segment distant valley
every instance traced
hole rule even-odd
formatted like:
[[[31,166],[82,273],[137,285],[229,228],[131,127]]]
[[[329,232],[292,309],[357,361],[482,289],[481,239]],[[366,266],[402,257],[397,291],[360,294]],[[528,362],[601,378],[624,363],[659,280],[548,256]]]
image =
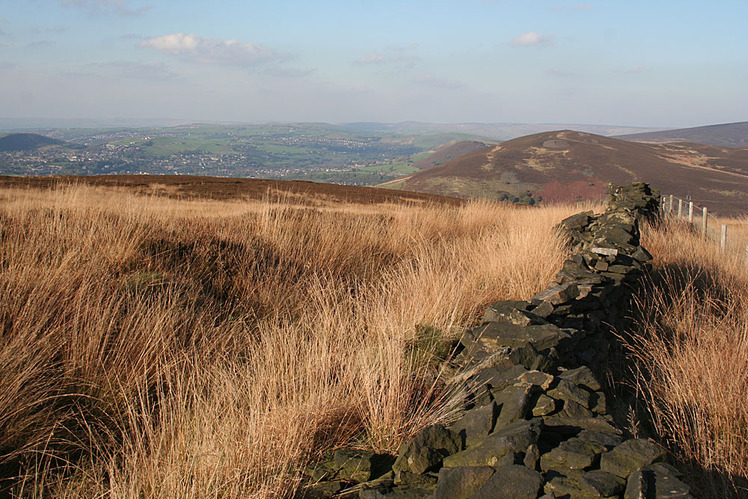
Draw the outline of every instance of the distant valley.
[[[608,182],[648,181],[667,192],[705,204],[724,214],[748,214],[748,148],[725,146],[748,144],[748,122],[666,131],[597,125],[579,126],[585,130],[546,130],[552,125],[474,124],[436,124],[408,122],[395,124],[359,123],[336,125],[321,123],[274,123],[243,125],[197,124],[155,128],[60,129],[0,135],[0,174],[11,175],[181,175],[298,180],[387,188],[466,198],[484,198],[530,204],[600,198]],[[500,138],[530,130],[541,131],[504,141]],[[606,135],[628,133],[616,139]]]

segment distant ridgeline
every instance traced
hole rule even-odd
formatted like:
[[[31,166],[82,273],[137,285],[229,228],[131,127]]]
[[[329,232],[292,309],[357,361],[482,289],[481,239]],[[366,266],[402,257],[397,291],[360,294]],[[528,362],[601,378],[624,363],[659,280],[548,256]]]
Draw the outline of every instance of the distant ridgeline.
[[[76,147],[66,142],[37,134],[29,133],[14,133],[0,137],[0,152],[28,151],[32,151],[44,146],[55,146]]]
[[[307,497],[330,497],[345,490],[362,498],[409,498],[432,497],[440,499],[478,498],[597,497],[693,497],[688,486],[680,480],[678,470],[665,462],[666,450],[649,440],[626,437],[609,412],[601,374],[605,372],[615,340],[610,331],[625,324],[632,289],[649,266],[650,254],[640,245],[638,219],[658,216],[659,192],[640,182],[626,187],[609,186],[607,211],[603,214],[581,213],[565,219],[558,227],[568,236],[574,252],[550,287],[526,301],[503,301],[492,304],[484,314],[482,326],[466,331],[451,362],[464,367],[457,376],[465,388],[464,413],[454,424],[429,426],[399,448],[397,459],[353,450],[338,450],[331,461],[316,469],[305,492]]]

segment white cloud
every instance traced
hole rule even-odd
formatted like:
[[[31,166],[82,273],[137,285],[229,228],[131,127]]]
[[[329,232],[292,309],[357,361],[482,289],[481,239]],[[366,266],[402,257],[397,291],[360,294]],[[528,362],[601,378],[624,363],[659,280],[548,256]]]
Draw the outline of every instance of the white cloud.
[[[163,53],[181,56],[200,63],[205,63],[250,66],[272,61],[279,61],[288,57],[262,45],[241,42],[237,40],[225,40],[202,37],[191,34],[176,33],[144,40],[138,44],[142,47],[151,48]]]
[[[575,11],[576,10],[585,11],[592,10],[592,5],[588,4],[578,4],[574,6]]]
[[[550,45],[552,41],[550,37],[536,32],[528,32],[518,36],[511,40],[510,45],[515,46],[543,46]]]
[[[374,53],[365,55],[354,61],[354,64],[362,65],[375,64],[381,64],[386,62],[386,58],[382,55],[378,53]]]
[[[66,6],[82,8],[86,9],[94,13],[111,13],[128,16],[133,16],[143,14],[154,7],[146,5],[137,8],[131,6],[130,0],[57,0],[61,5]]]

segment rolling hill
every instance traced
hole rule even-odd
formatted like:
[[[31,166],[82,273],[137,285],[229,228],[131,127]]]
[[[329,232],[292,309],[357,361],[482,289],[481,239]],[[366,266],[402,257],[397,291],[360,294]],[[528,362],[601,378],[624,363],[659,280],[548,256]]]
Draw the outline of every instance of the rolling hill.
[[[32,133],[14,133],[0,137],[0,152],[31,151],[38,149],[45,146],[63,146],[67,147],[72,145],[63,141]]]
[[[600,198],[608,183],[650,182],[664,192],[691,198],[699,205],[705,205],[725,215],[748,214],[748,149],[734,149],[687,143],[665,144],[649,144],[626,141],[577,131],[565,130],[531,135],[479,150],[443,164],[381,185],[386,187],[451,196],[519,201],[533,204],[541,199],[546,202],[569,201]]]
[[[431,151],[428,156],[411,164],[410,166],[419,170],[423,170],[431,168],[473,152],[488,147],[487,143],[474,140],[455,142],[442,145]]]
[[[724,147],[743,148],[748,146],[748,122],[736,122],[738,123],[722,124],[671,130],[621,135],[616,138],[641,142],[660,143],[687,142]]]

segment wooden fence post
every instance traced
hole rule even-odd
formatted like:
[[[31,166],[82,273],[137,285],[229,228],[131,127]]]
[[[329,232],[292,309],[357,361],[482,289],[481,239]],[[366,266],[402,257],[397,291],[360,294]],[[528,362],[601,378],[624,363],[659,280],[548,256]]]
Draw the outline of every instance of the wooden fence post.
[[[723,252],[726,250],[727,242],[727,226],[724,224],[721,225],[721,230],[720,247]]]
[[[669,213],[672,214],[674,206],[674,196],[671,194],[669,197]]]
[[[693,224],[693,219],[694,205],[692,201],[690,201],[689,204],[689,209],[688,216],[690,225],[691,224]]]
[[[707,207],[703,207],[702,229],[703,237],[706,239],[708,236],[707,232],[708,226],[708,216]]]
[[[678,215],[677,213],[678,218],[681,218],[683,213],[683,201],[680,197],[678,200]]]

